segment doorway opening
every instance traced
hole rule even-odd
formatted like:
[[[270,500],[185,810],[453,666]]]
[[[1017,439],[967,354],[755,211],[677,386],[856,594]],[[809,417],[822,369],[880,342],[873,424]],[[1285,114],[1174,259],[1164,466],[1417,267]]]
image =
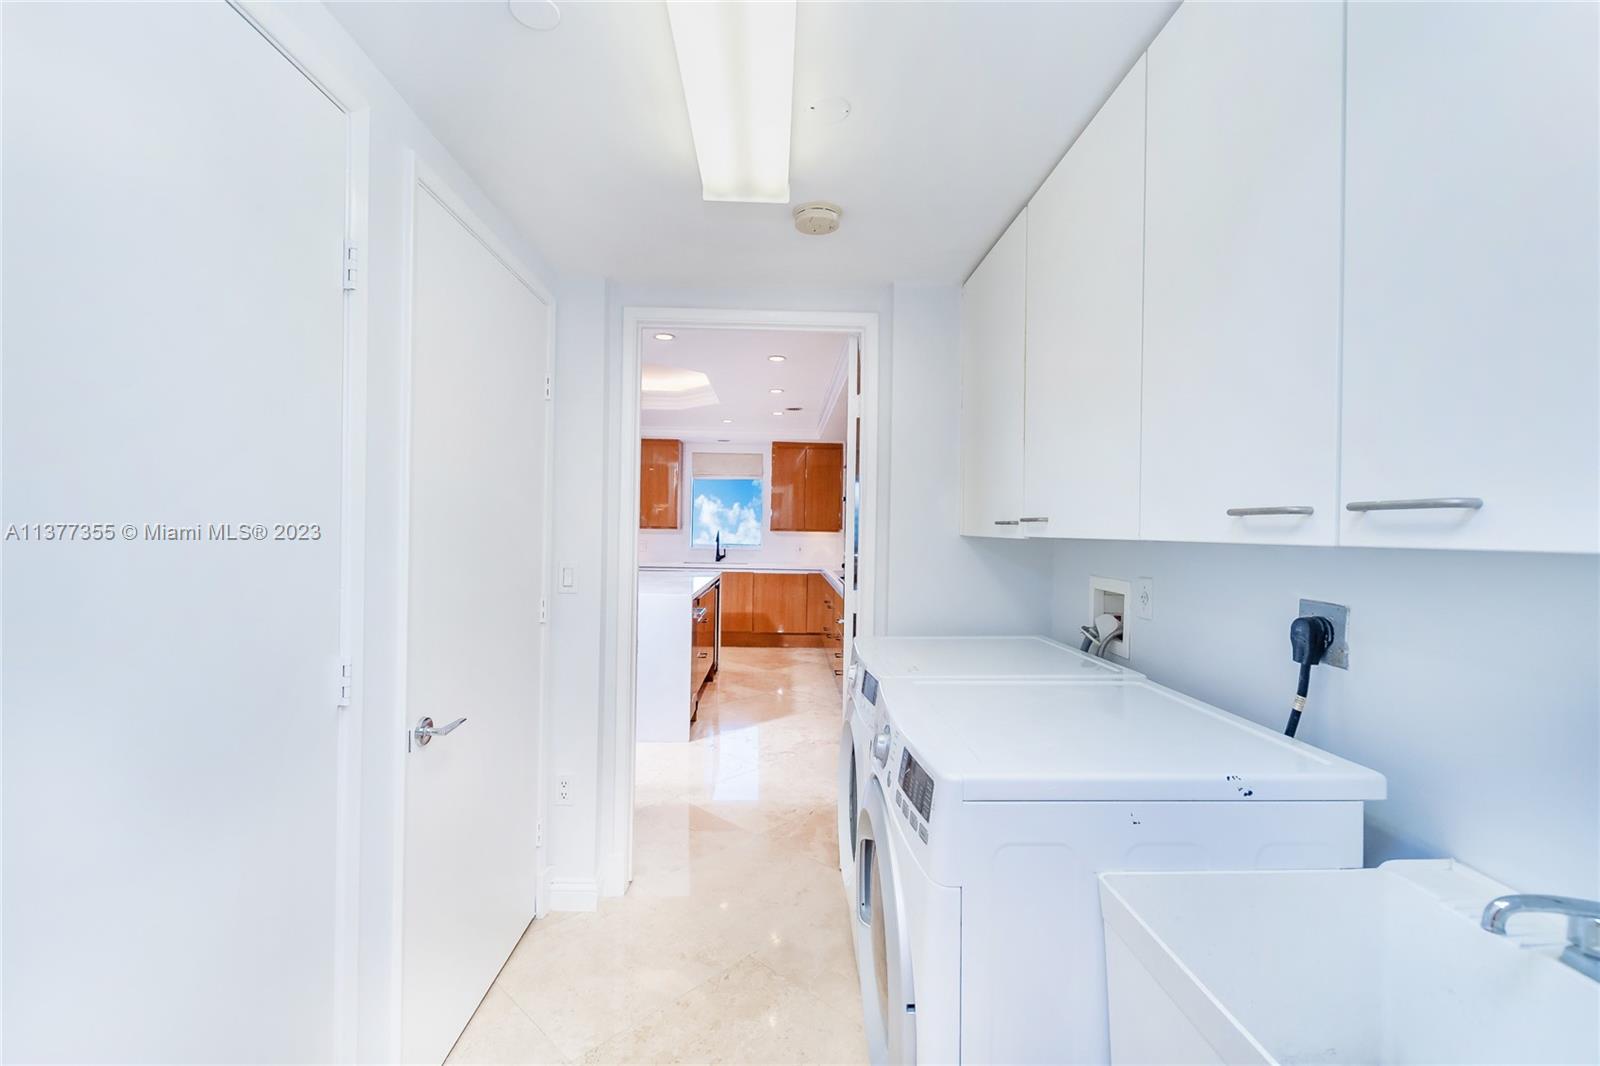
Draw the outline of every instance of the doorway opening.
[[[770,830],[812,837],[817,862],[838,867],[833,834],[838,726],[844,705],[849,650],[855,637],[874,632],[878,608],[877,315],[856,313],[713,311],[630,308],[624,314],[623,414],[617,443],[622,460],[616,613],[616,714],[607,751],[612,771],[603,893],[620,896],[638,876],[651,881],[640,890],[671,890],[673,876],[687,877],[694,853],[709,843],[766,846]],[[707,839],[707,826],[728,833]]]

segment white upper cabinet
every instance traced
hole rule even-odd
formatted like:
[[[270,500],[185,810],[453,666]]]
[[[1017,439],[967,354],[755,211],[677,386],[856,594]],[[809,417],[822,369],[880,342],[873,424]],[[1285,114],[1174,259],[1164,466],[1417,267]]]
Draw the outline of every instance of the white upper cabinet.
[[[1597,145],[1597,8],[1592,4],[1351,4],[1349,12],[1347,181],[1342,502],[1481,498],[1482,507],[1342,512],[1342,544],[1590,552],[1600,543],[1597,396],[1600,392],[1600,337],[1597,333],[1600,162]]]
[[[1343,8],[1339,3],[1189,3],[1180,8],[1149,49],[1142,440],[1141,533],[1143,539],[1328,544],[1335,542],[1338,462]],[[1229,509],[1270,513],[1230,516]]]
[[[975,536],[1018,537],[1022,531],[1024,352],[1027,211],[1017,216],[963,287],[961,333],[962,402],[961,425],[962,533]]]
[[[1133,539],[1139,534],[1140,420],[1144,203],[1145,60],[1139,60],[1029,204],[1027,255],[1024,531],[1031,536]]]

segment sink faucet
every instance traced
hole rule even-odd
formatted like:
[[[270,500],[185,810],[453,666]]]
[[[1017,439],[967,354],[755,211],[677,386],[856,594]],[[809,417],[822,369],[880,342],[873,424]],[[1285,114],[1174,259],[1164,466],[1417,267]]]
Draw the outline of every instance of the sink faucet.
[[[1481,928],[1498,935],[1507,935],[1506,925],[1511,917],[1521,912],[1561,914],[1567,916],[1568,943],[1560,956],[1563,962],[1594,980],[1600,981],[1600,902],[1559,896],[1531,894],[1513,894],[1498,897],[1487,903],[1481,918]]]

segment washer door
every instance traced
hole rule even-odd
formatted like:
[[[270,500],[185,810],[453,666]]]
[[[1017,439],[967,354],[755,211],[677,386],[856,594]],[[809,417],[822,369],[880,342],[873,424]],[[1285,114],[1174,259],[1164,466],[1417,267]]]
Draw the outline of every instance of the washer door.
[[[843,872],[847,890],[853,897],[859,794],[857,756],[854,727],[851,718],[846,718],[841,735],[838,770],[838,819],[837,832],[839,848],[840,867]]]
[[[869,775],[861,786],[861,808],[857,818],[854,918],[858,968],[870,1057],[875,1064],[916,1062],[915,1006],[908,920],[889,837],[889,816],[880,781]]]

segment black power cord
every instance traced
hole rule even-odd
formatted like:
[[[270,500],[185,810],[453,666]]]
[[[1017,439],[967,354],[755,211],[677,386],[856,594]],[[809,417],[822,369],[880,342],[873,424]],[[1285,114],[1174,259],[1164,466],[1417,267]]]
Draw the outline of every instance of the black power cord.
[[[1291,622],[1290,633],[1292,659],[1300,665],[1296,697],[1284,733],[1291,738],[1295,736],[1302,712],[1306,706],[1311,668],[1320,663],[1335,638],[1335,630],[1331,621],[1324,616],[1302,616]]]

